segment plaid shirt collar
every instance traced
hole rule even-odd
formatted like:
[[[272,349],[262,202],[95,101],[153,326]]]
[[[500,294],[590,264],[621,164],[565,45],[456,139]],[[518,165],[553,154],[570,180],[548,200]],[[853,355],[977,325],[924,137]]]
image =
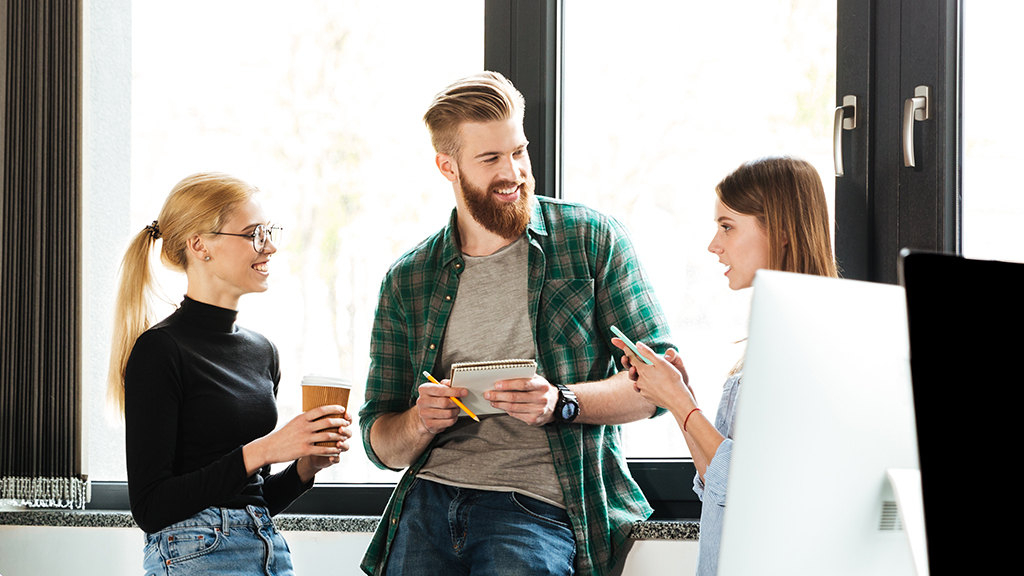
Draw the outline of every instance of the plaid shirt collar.
[[[453,208],[448,222],[443,232],[443,246],[440,260],[442,267],[446,267],[454,260],[461,260],[462,255],[458,240],[458,208]],[[530,202],[531,216],[527,226],[527,231],[533,236],[548,236],[548,231],[540,202],[535,197],[531,197]]]

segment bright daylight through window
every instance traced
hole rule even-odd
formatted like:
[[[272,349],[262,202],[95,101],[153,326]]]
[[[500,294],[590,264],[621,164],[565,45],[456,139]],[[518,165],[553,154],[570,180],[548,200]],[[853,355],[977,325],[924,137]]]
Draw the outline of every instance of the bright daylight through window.
[[[381,277],[396,257],[445,224],[453,203],[451,189],[434,167],[432,147],[420,118],[434,94],[453,80],[483,68],[484,2],[461,0],[442,13],[428,4],[409,2],[399,11],[369,0],[295,3],[282,12],[271,2],[251,2],[243,12],[192,0],[175,4],[174,10],[135,0],[131,5],[131,187],[129,216],[118,230],[103,229],[112,251],[119,252],[129,237],[155,218],[171,186],[188,174],[209,169],[231,173],[260,187],[267,216],[284,228],[286,242],[273,260],[270,291],[244,297],[238,323],[271,337],[281,351],[280,423],[301,411],[299,383],[304,374],[316,373],[352,379],[354,412],[362,399],[367,367],[370,329]],[[818,168],[831,199],[831,124],[835,79],[835,3],[823,0],[777,1],[751,0],[744,9],[712,3],[638,2],[628,11],[616,10],[617,2],[565,2],[563,112],[563,195],[619,217],[631,230],[642,261],[653,280],[705,410],[712,413],[727,371],[741,357],[749,295],[729,291],[716,258],[705,250],[711,238],[714,184],[742,162],[766,154],[790,153],[807,158]],[[93,346],[88,370],[90,478],[124,481],[123,425],[102,403],[106,345]],[[679,458],[688,455],[681,435],[670,417],[626,426],[626,456]],[[326,482],[394,482],[398,475],[372,466],[356,437],[341,463],[320,476]],[[110,311],[96,304],[85,331],[108,343]],[[161,275],[170,302],[178,303],[184,291],[183,278]],[[434,34],[441,20],[460,35]],[[730,27],[704,27],[709,21],[731,21]]]
[[[750,291],[731,292],[716,257],[706,250],[715,231],[713,212],[716,183],[742,163],[764,155],[792,154],[810,161],[821,175],[828,200],[833,198],[832,132],[836,61],[836,3],[832,0],[751,0],[740,3],[638,1],[624,12],[615,1],[566,1],[563,165],[565,198],[585,202],[622,220],[628,226],[670,322],[698,400],[712,418],[727,374],[742,355],[747,321]],[[687,447],[672,418],[658,418],[626,426],[624,437],[627,457],[678,457],[687,455]]]
[[[397,256],[446,223],[453,203],[450,188],[433,165],[434,153],[421,117],[434,94],[453,80],[483,67],[483,3],[473,0],[454,1],[443,13],[427,3],[405,3],[399,12],[385,3],[362,1],[293,3],[285,11],[275,2],[248,2],[244,11],[218,3],[187,1],[168,6],[139,1],[132,2],[131,213],[125,228],[108,234],[110,249],[120,254],[128,238],[154,219],[173,184],[191,173],[211,170],[227,172],[258,186],[267,216],[284,229],[285,244],[271,262],[271,287],[267,292],[243,297],[238,323],[268,336],[280,348],[282,372],[279,400],[280,425],[301,411],[300,379],[309,372],[352,379],[352,412],[357,411],[363,397],[371,323],[381,279]],[[99,480],[125,480],[123,425],[103,404],[103,369],[89,371],[90,477]],[[357,434],[340,464],[319,475],[320,482],[394,482],[397,474],[376,469],[365,456]],[[170,302],[179,303],[185,290],[183,278],[162,272],[161,281]],[[109,344],[109,326],[86,326]],[[89,321],[110,323],[108,310],[94,313]],[[461,30],[459,36],[432,33],[442,27]],[[105,358],[91,358],[90,364],[105,364]],[[173,310],[169,303],[160,309],[165,316]]]

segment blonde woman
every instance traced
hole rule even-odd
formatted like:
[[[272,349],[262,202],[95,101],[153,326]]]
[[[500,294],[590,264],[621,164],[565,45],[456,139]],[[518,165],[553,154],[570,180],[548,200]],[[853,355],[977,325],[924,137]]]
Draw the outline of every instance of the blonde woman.
[[[276,395],[280,378],[277,349],[266,337],[234,324],[241,295],[265,291],[279,232],[265,217],[253,186],[223,173],[201,173],[184,178],[170,193],[157,220],[134,237],[122,263],[108,387],[125,416],[129,498],[134,519],[147,534],[143,565],[147,574],[293,574],[288,546],[270,519],[311,486],[316,472],[337,462],[340,453],[347,450],[351,421],[341,406],[328,406],[301,414],[277,431]],[[174,313],[152,326],[150,303],[155,289],[150,260],[153,247],[159,240],[162,263],[188,277],[186,297]],[[285,470],[271,475],[270,464],[292,462]],[[334,442],[334,446],[316,446],[314,442]]]
[[[756,269],[769,269],[834,277],[838,276],[831,248],[827,208],[821,180],[813,166],[802,160],[789,157],[770,157],[745,163],[721,181],[716,188],[715,217],[717,232],[708,248],[727,268],[725,273],[730,289],[739,290],[751,287]],[[714,425],[699,409],[677,350],[671,349],[662,357],[643,344],[638,344],[641,354],[654,361],[653,365],[630,361],[627,355],[622,364],[629,368],[637,391],[649,401],[671,411],[683,434],[697,470],[693,488],[703,502],[701,518],[697,575],[708,576],[716,573],[729,470],[736,403],[742,377],[742,360],[726,380]],[[626,345],[618,338],[612,342],[626,353]]]

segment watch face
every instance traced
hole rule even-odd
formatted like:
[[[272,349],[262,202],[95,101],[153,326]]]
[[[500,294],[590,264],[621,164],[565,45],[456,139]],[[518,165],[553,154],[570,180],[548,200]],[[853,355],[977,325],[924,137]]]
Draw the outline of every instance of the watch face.
[[[576,414],[577,405],[570,403],[566,403],[562,406],[561,413],[561,418],[564,420],[569,420],[573,418]]]

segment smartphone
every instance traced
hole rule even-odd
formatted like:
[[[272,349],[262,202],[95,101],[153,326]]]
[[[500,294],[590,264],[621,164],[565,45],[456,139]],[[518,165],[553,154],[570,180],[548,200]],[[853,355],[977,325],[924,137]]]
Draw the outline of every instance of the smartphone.
[[[642,355],[639,351],[634,343],[620,330],[616,326],[612,325],[610,328],[613,333],[624,342],[633,353],[631,356],[635,355],[634,362],[636,358],[638,358],[645,363],[649,365],[653,365],[653,362]]]

